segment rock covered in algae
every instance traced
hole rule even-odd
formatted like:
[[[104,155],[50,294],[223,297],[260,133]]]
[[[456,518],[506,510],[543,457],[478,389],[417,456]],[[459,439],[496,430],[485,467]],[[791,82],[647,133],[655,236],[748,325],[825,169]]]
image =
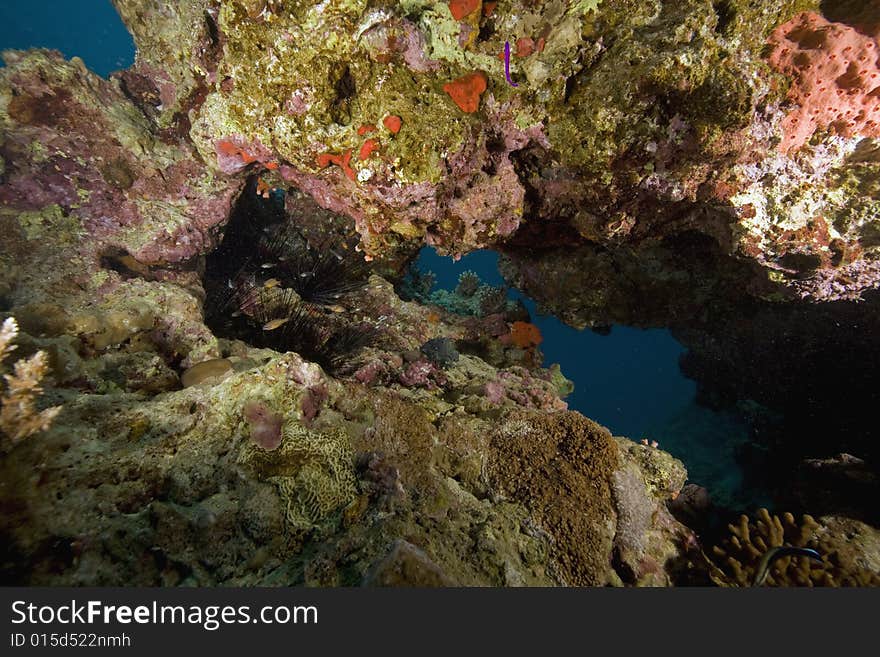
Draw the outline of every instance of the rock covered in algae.
[[[498,413],[482,416],[457,403],[441,411],[430,397],[408,396],[401,390],[332,379],[294,354],[280,355],[254,350],[243,356],[253,363],[211,386],[194,386],[150,397],[115,392],[82,395],[56,388],[65,398],[64,420],[34,441],[18,445],[1,464],[5,513],[0,530],[9,547],[3,570],[8,580],[22,583],[339,585],[359,583],[501,585],[621,582],[611,558],[617,517],[609,486],[618,463],[644,471],[599,427],[575,413],[547,415],[540,411],[503,410],[502,430],[493,429]],[[519,486],[511,463],[523,468],[536,448],[554,464],[547,447],[558,444],[572,448],[564,460],[579,495],[548,496],[540,503]],[[281,444],[271,451],[251,440],[246,404],[257,398],[284,421]],[[320,382],[327,394],[316,416],[307,421],[300,402]],[[673,551],[687,530],[680,525],[663,544],[645,546],[649,556]],[[590,530],[592,549],[586,549],[568,523]],[[651,579],[624,578],[630,583],[670,583],[662,570]],[[640,502],[655,510],[661,496],[647,489]],[[595,451],[594,466],[581,467],[579,457]],[[44,464],[40,474],[27,465],[36,459]],[[594,501],[583,508],[584,494]],[[641,531],[657,529],[653,521]],[[646,469],[638,481],[650,479]]]
[[[809,0],[791,0],[758,6],[747,1],[627,2],[515,2],[457,19],[446,2],[414,0],[393,6],[368,0],[307,3],[187,0],[168,13],[140,0],[115,1],[140,50],[130,85],[142,90],[137,101],[160,127],[173,123],[193,141],[208,166],[229,176],[257,170],[300,186],[324,206],[353,217],[369,254],[377,255],[425,241],[450,254],[505,244],[525,234],[530,243],[551,246],[562,236],[568,244],[641,247],[692,232],[714,240],[728,257],[760,265],[748,278],[793,295],[819,299],[855,298],[877,282],[875,196],[869,191],[878,174],[871,153],[877,121],[870,106],[844,125],[822,120],[798,149],[782,148],[794,113],[808,111],[804,81],[784,64],[798,46],[782,50],[800,23],[810,23],[825,45],[812,51],[818,73],[852,41],[862,48],[876,47],[876,34],[858,26],[872,23],[860,12]],[[444,91],[453,81],[477,75],[487,86],[466,112]],[[867,57],[844,91],[870,95],[876,57]],[[499,53],[512,38],[514,87],[506,83]]]
[[[82,243],[81,264],[87,265],[106,254],[132,255],[139,263],[182,261],[213,246],[211,229],[227,219],[230,201],[238,187],[217,179],[199,165],[187,143],[161,135],[157,129],[126,96],[118,80],[105,80],[87,70],[77,57],[68,62],[54,51],[6,52],[0,92],[4,129],[3,147],[4,177],[0,192],[6,222],[13,216],[30,242],[48,235],[57,241],[72,240],[85,232],[91,239]]]
[[[558,285],[566,320],[583,325],[594,308],[612,306],[631,316],[641,304],[661,316],[670,297],[690,312],[736,288],[756,297],[854,298],[874,284],[874,141],[823,129],[793,153],[778,152],[793,81],[761,55],[770,33],[818,3],[792,0],[757,9],[747,2],[520,2],[456,20],[445,2],[336,0],[321,3],[189,0],[168,9],[144,0],[115,1],[140,46],[136,66],[105,81],[52,52],[8,53],[0,77],[0,223],[0,291],[10,312],[21,312],[29,347],[46,350],[53,368],[45,396],[66,409],[48,431],[15,447],[0,464],[4,581],[26,584],[264,584],[453,583],[471,585],[670,584],[670,564],[694,536],[666,513],[664,503],[684,482],[683,465],[660,451],[632,445],[564,407],[571,386],[558,369],[540,367],[539,336],[500,294],[460,293],[479,306],[468,318],[399,298],[388,281],[374,275],[343,322],[370,320],[386,340],[363,350],[354,373],[335,379],[294,353],[278,353],[213,334],[204,324],[202,257],[216,246],[234,199],[252,175],[255,188],[300,187],[286,197],[304,231],[325,227],[330,210],[352,221],[368,255],[401,262],[424,242],[455,255],[484,245],[506,249],[515,272],[546,296]],[[179,375],[202,362],[229,358],[233,372],[213,386],[180,387]],[[254,399],[265,405],[281,428],[280,440],[254,442],[246,407]],[[421,357],[418,348],[431,340],[454,340],[461,356],[443,369]],[[467,113],[443,87],[455,80],[484,78],[487,87],[466,101]],[[515,88],[504,83],[500,47],[513,34]],[[647,279],[667,294],[648,294],[639,285]],[[548,487],[559,472],[568,487]],[[328,212],[318,214],[303,193]]]
[[[3,177],[0,186],[0,218],[5,236],[0,284],[14,307],[39,301],[43,308],[55,307],[44,324],[53,332],[80,336],[91,351],[101,352],[127,342],[142,341],[196,362],[217,355],[215,338],[200,324],[198,299],[191,292],[199,286],[193,267],[169,267],[214,247],[215,228],[226,220],[239,183],[218,180],[195,161],[193,149],[184,142],[162,135],[127,97],[116,80],[107,81],[89,72],[76,57],[68,63],[53,51],[8,52],[0,78],[0,112],[4,125],[0,155],[3,159]]]

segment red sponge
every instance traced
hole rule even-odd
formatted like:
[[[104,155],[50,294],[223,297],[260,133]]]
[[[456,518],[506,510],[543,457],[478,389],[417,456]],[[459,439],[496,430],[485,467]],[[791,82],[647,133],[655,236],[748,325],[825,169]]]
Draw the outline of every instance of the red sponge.
[[[880,136],[880,50],[875,40],[842,23],[831,23],[815,12],[804,12],[778,27],[768,40],[773,49],[769,57],[769,65],[793,78],[788,98],[799,105],[783,121],[784,138],[778,148],[783,153],[795,151],[806,143],[817,129],[832,128],[843,136]]]

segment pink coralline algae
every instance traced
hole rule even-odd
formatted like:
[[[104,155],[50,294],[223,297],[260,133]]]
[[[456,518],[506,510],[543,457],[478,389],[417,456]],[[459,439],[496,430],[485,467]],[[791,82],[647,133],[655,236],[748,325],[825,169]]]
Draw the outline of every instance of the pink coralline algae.
[[[285,164],[279,166],[280,177],[310,196],[323,208],[352,218],[361,237],[363,250],[372,256],[380,254],[389,243],[395,244],[400,235],[391,230],[391,224],[412,226],[411,233],[424,235],[427,243],[445,253],[460,253],[475,247],[488,246],[510,236],[520,227],[525,201],[525,189],[515,169],[512,154],[531,146],[550,148],[540,124],[521,129],[511,117],[514,111],[513,105],[496,103],[491,97],[484,101],[487,118],[493,127],[492,149],[478,134],[468,135],[457,152],[449,153],[447,174],[440,184],[425,182],[404,184],[376,175],[369,182],[354,186],[344,183],[340,171],[351,180],[357,179],[352,164],[355,153],[348,156],[347,171],[345,153],[318,152],[314,162],[322,172],[311,173]],[[390,115],[378,123],[393,135],[393,129],[400,127],[400,136],[408,130],[403,118],[399,123]],[[363,123],[356,128],[357,135],[362,137],[382,129],[371,123]],[[371,168],[379,170],[383,162],[371,151]],[[383,135],[383,141],[392,137]]]
[[[324,402],[328,396],[328,391],[326,385],[321,384],[308,387],[301,400],[301,410],[305,421],[309,423],[318,415]]]
[[[540,377],[535,377],[525,368],[516,366],[499,372],[496,380],[487,382],[484,387],[484,393],[487,399],[493,404],[500,405],[508,401],[524,408],[552,411],[567,410],[568,406],[559,396],[553,385],[550,381]]]
[[[768,41],[774,47],[768,59],[773,68],[794,78],[788,96],[799,107],[791,111],[783,121],[784,137],[778,148],[783,153],[795,151],[805,144],[816,130],[829,128],[846,137],[857,135],[880,137],[880,48],[875,40],[842,23],[832,23],[814,12],[804,12],[778,27]]]
[[[285,103],[285,108],[288,113],[292,115],[304,115],[310,108],[312,104],[306,99],[310,94],[300,89],[298,89],[293,92]]]
[[[374,361],[364,365],[355,372],[353,376],[359,382],[365,385],[370,385],[377,381],[383,382],[387,377],[387,367],[382,363],[378,361]]]
[[[188,145],[182,142],[168,150],[168,159],[160,173],[147,150],[118,141],[117,134],[131,135],[130,144],[149,144],[159,136],[147,122],[137,119],[138,113],[118,85],[94,75],[53,51],[31,51],[27,53],[6,52],[3,82],[9,93],[1,150],[5,167],[0,185],[0,204],[12,210],[37,210],[56,204],[89,235],[80,242],[80,256],[94,263],[111,248],[124,251],[141,263],[178,263],[213,249],[217,226],[225,220],[242,183],[236,180],[222,180],[208,175]]]
[[[282,439],[282,429],[283,419],[279,414],[272,412],[264,402],[256,401],[250,401],[245,404],[242,412],[244,417],[250,425],[250,438],[260,447],[268,451],[273,451],[280,446]]]
[[[438,367],[426,360],[418,360],[409,364],[405,371],[399,375],[399,380],[404,386],[411,387],[423,387],[429,389],[434,389],[438,387],[443,387],[447,382],[447,378]]]
[[[507,397],[505,393],[505,389],[503,383],[496,381],[490,381],[485,384],[485,394],[488,400],[494,404],[500,405]]]
[[[362,42],[371,52],[372,58],[381,63],[387,63],[396,59],[401,59],[410,70],[419,73],[426,73],[439,70],[440,66],[439,62],[428,58],[425,54],[426,48],[425,37],[415,24],[405,19],[394,19],[389,22],[377,25],[366,31],[362,37]]]

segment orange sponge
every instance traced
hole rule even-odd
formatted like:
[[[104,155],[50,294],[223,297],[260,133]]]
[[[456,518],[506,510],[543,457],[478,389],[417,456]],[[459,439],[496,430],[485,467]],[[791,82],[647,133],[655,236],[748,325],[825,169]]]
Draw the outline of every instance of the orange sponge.
[[[471,113],[476,112],[479,107],[481,94],[487,90],[487,79],[485,74],[479,71],[463,76],[444,85],[443,89],[452,99],[461,110],[467,113]]]

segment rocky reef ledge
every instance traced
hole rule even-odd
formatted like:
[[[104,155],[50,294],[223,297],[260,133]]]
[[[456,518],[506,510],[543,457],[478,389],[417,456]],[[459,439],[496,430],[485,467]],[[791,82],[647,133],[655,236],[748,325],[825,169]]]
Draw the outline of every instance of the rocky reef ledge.
[[[42,585],[592,585],[749,584],[756,554],[784,541],[823,546],[824,570],[780,560],[768,582],[810,584],[876,584],[879,537],[864,515],[770,516],[741,522],[714,552],[699,533],[699,495],[687,487],[684,465],[660,449],[615,436],[564,404],[570,385],[558,367],[541,367],[540,338],[527,313],[470,280],[459,285],[456,312],[396,289],[406,265],[424,243],[455,256],[483,246],[505,253],[505,276],[564,320],[578,327],[621,323],[672,327],[693,350],[688,364],[705,394],[795,409],[814,388],[794,383],[752,385],[780,337],[807,336],[819,362],[851,372],[820,344],[840,314],[846,315],[857,369],[876,361],[878,332],[870,330],[880,271],[877,5],[838,0],[521,2],[193,0],[172,3],[114,0],[139,49],[135,66],[104,79],[51,51],[5,52],[0,79],[0,305],[4,342],[3,433],[0,448],[0,560],[3,583]],[[864,449],[865,486],[876,488],[875,456],[863,427],[846,425],[846,435],[823,446]],[[868,407],[877,388],[829,382],[839,395],[816,400],[816,418],[844,399]],[[504,42],[513,43],[512,86],[504,78]],[[744,345],[761,345],[745,360],[729,356]],[[251,243],[233,272],[223,269]]]

